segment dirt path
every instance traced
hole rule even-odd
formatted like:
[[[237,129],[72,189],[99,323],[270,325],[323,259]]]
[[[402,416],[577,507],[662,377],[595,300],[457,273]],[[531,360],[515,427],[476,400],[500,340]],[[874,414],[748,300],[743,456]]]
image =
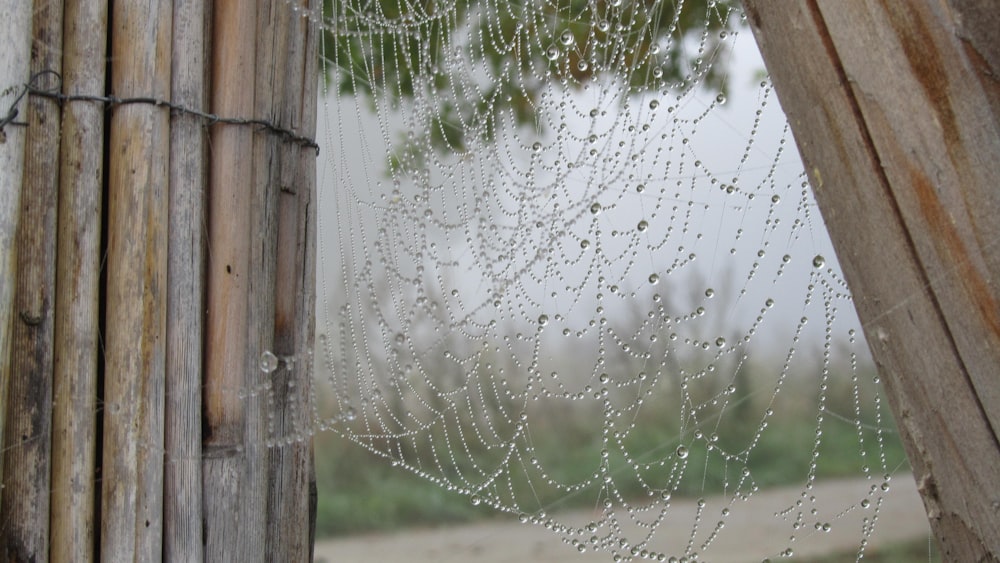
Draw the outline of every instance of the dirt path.
[[[859,504],[873,485],[878,486],[881,482],[868,480],[826,481],[804,493],[801,487],[766,490],[756,493],[747,501],[735,501],[722,497],[707,498],[694,539],[698,560],[725,563],[759,562],[767,557],[774,558],[790,547],[796,557],[822,555],[857,549],[861,541],[864,522],[875,514],[874,497],[869,507],[863,509]],[[390,534],[353,537],[317,542],[316,557],[317,562],[378,562],[435,563],[469,561],[486,563],[525,562],[550,563],[584,563],[594,561],[611,561],[611,553],[590,551],[581,555],[558,535],[542,527],[517,523],[512,520],[489,522],[437,529],[413,530]],[[900,475],[893,478],[878,513],[875,533],[868,542],[870,548],[928,536],[929,530],[923,507],[911,476]],[[698,511],[695,500],[676,501],[648,547],[679,557],[685,554]],[[568,524],[585,525],[593,516],[584,511],[559,514],[558,521]],[[725,507],[731,511],[724,519],[725,526],[706,549],[701,547],[714,530]],[[799,512],[804,514],[803,526],[797,531],[792,526]],[[830,523],[829,531],[816,530],[816,524]],[[801,500],[801,508],[794,506]]]

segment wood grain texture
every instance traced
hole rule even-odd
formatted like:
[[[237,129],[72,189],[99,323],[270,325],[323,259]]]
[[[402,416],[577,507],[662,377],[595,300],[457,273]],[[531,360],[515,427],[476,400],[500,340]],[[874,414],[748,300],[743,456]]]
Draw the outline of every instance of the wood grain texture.
[[[316,484],[312,470],[311,425],[311,347],[315,302],[314,261],[315,225],[311,215],[315,189],[315,152],[287,142],[280,146],[281,172],[277,193],[277,250],[274,295],[274,350],[278,354],[295,360],[286,364],[273,380],[273,438],[277,442],[270,452],[268,559],[285,556],[290,561],[310,561],[312,544],[311,495]],[[285,84],[279,106],[278,118],[284,127],[310,137],[315,134],[315,112],[317,85],[316,66],[309,54],[316,52],[316,28],[305,18],[285,13],[288,28],[286,64],[277,78]],[[305,14],[316,6],[304,1],[296,4]]]
[[[0,502],[0,539],[4,559],[15,561],[48,560],[51,451],[52,394],[54,351],[56,230],[61,108],[53,100],[37,97],[26,97],[23,106],[27,130],[25,145],[24,180],[20,203],[16,243],[17,262],[11,349],[9,358],[10,368],[3,454],[3,487]],[[33,11],[30,68],[32,74],[62,67],[62,4],[53,0],[36,3]],[[48,74],[38,80],[38,87],[58,89],[59,85],[56,75]]]
[[[9,124],[0,131],[0,181],[0,444],[4,443],[5,412],[8,407],[7,393],[12,367],[9,361],[12,337],[11,333],[15,320],[13,306],[16,266],[15,243],[23,175],[26,128]],[[29,78],[32,2],[23,0],[0,0],[0,13],[4,14],[10,28],[8,33],[0,34],[0,52],[5,53],[0,59],[0,112],[6,116]],[[0,480],[4,476],[0,462]]]
[[[179,114],[171,118],[170,143],[169,236],[167,274],[166,363],[163,556],[166,561],[203,561],[201,427],[206,239],[206,201],[208,181],[208,154],[207,135],[203,121],[195,116]],[[208,5],[198,0],[175,0],[173,7],[171,97],[174,103],[203,111],[208,109],[208,78],[207,51],[210,27]]]
[[[250,448],[246,407],[250,379],[258,371],[257,362],[248,358],[249,313],[251,282],[257,273],[251,270],[253,185],[253,130],[248,127],[215,123],[210,130],[211,158],[207,218],[208,246],[203,403],[203,490],[205,559],[209,561],[256,561],[263,552],[265,507],[262,503],[264,482],[254,461],[261,456],[256,447]],[[210,104],[213,113],[228,117],[248,117],[253,115],[255,90],[247,81],[256,75],[256,3],[237,0],[215,0],[213,10]]]
[[[59,169],[58,245],[57,249],[54,387],[53,391],[52,484],[51,506],[59,507],[51,512],[50,562],[84,562],[93,560],[96,540],[95,503],[98,493],[95,470],[97,463],[97,372],[100,350],[99,309],[105,108],[100,103],[77,101],[63,106],[62,139]],[[103,92],[105,87],[105,57],[107,45],[107,0],[66,0],[63,51],[63,92],[69,94],[90,94]]]
[[[787,114],[879,369],[946,561],[1000,561],[1000,529],[995,525],[1000,498],[996,484],[1000,479],[1000,386],[996,381],[1000,361],[1000,322],[997,217],[1000,206],[994,180],[1000,176],[1000,135],[996,113],[956,30],[955,15],[941,2],[819,2],[808,0],[778,4],[749,0],[743,2],[781,102]],[[994,14],[998,8],[985,0],[977,8]]]
[[[169,136],[169,109],[146,104],[130,104],[111,109],[108,155],[108,226],[105,357],[101,523],[101,558],[110,561],[159,561],[162,555],[165,345]],[[118,0],[112,4],[111,55],[111,94],[120,97],[170,98],[172,9],[169,0]]]

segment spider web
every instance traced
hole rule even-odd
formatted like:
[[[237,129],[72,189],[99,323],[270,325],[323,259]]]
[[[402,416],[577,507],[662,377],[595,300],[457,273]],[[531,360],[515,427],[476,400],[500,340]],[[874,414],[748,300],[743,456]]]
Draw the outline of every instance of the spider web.
[[[827,533],[851,510],[871,511],[856,534],[861,558],[892,473],[883,448],[883,415],[848,290],[839,272],[786,123],[738,8],[716,1],[471,1],[335,0],[326,5],[324,63],[328,96],[323,115],[320,321],[316,429],[334,431],[393,465],[527,524],[545,526],[579,551],[604,550],[616,561],[711,558],[711,548],[736,511],[753,511],[755,494],[770,481],[758,470],[765,438],[785,412],[811,411],[806,437],[787,446],[810,452],[797,472],[802,489],[775,518],[788,526],[759,556],[787,556],[811,534]],[[822,505],[811,494],[828,458],[847,456],[872,483],[853,498]],[[845,422],[855,428],[852,447],[826,454],[824,428]],[[671,511],[673,497],[722,494],[723,504],[700,502],[694,516]],[[579,498],[594,509],[587,520],[565,520],[557,509]],[[664,528],[690,527],[689,541],[680,545],[660,541]],[[831,388],[847,397],[831,409]],[[662,432],[656,448],[643,437]]]

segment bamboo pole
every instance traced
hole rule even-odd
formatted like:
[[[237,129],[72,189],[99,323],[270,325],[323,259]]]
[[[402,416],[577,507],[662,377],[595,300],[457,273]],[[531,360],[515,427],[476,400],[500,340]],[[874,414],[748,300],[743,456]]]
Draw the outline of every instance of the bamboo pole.
[[[95,536],[94,508],[97,491],[95,473],[97,450],[96,422],[97,374],[99,347],[99,300],[104,142],[104,107],[93,102],[68,102],[63,109],[63,142],[61,146],[57,238],[55,347],[56,351],[53,394],[52,483],[50,552],[52,563],[93,560]],[[63,70],[63,92],[67,94],[96,94],[105,89],[105,53],[107,45],[107,0],[66,0],[65,7]]]
[[[8,383],[11,373],[10,355],[12,338],[11,333],[14,321],[13,305],[16,265],[15,241],[23,173],[26,129],[12,123],[0,128],[0,444],[4,443],[4,423],[6,416]],[[0,59],[0,119],[17,118],[12,112],[29,77],[29,54],[31,42],[31,24],[32,2],[24,0],[0,0],[0,13],[5,14],[9,31],[0,35],[0,52],[5,53]],[[3,475],[0,462],[0,483]]]
[[[944,559],[950,561],[1000,561],[1000,527],[996,526],[1000,494],[1000,388],[997,384],[997,367],[1000,363],[1000,247],[997,243],[1000,197],[995,180],[1000,177],[1000,121],[995,74],[1000,56],[992,50],[1000,10],[992,0],[885,2],[772,2],[744,0],[749,19],[804,161],[883,381]],[[974,32],[983,23],[969,21],[970,16],[994,22],[989,35]]]
[[[277,203],[277,257],[275,278],[274,352],[280,356],[295,359],[282,366],[272,381],[274,426],[271,431],[275,445],[270,452],[268,559],[273,560],[282,555],[293,561],[311,561],[312,529],[311,496],[315,491],[315,479],[312,469],[310,426],[311,363],[308,352],[312,342],[314,299],[314,245],[315,227],[312,204],[315,181],[315,153],[310,149],[286,143],[280,149],[282,168]],[[285,65],[283,76],[276,78],[285,84],[279,114],[281,125],[307,136],[313,136],[315,127],[316,66],[310,54],[316,52],[315,28],[305,17],[295,17],[285,24],[291,27],[287,58],[292,64]],[[300,1],[297,5],[306,15],[315,7]]]
[[[256,561],[264,552],[264,519],[267,509],[260,503],[264,482],[253,472],[261,464],[248,460],[259,456],[257,449],[247,450],[247,414],[243,396],[249,392],[248,379],[258,363],[247,356],[249,291],[252,273],[250,269],[253,170],[251,163],[253,144],[251,127],[221,124],[212,126],[210,179],[208,201],[208,242],[210,250],[207,269],[205,345],[204,354],[203,483],[206,560]],[[245,80],[255,75],[256,29],[256,3],[237,0],[216,0],[213,9],[212,56],[211,67],[213,86],[210,98],[213,113],[228,117],[251,116],[254,109],[254,88],[246,87]]]
[[[108,174],[109,178],[106,333],[101,520],[101,557],[110,561],[158,561],[162,555],[164,391],[168,168],[169,148],[169,109],[148,104],[130,104],[111,109]],[[118,0],[113,4],[111,46],[111,89],[114,96],[168,98],[170,94],[171,3],[167,0],[152,1]]]
[[[201,404],[205,254],[205,204],[208,176],[208,157],[205,128],[200,118],[184,114],[174,116],[171,122],[167,312],[164,497],[164,559],[168,561],[203,561],[201,445]],[[172,101],[176,104],[204,111],[208,107],[207,32],[210,28],[208,6],[200,0],[175,0],[173,11]]]
[[[12,347],[9,358],[11,368],[6,415],[3,463],[4,485],[0,502],[1,539],[7,559],[44,561],[48,559],[52,410],[53,343],[55,291],[56,236],[60,107],[54,100],[32,95],[25,100],[27,131],[24,166],[24,179],[16,244],[17,262],[14,303],[16,316],[12,331]],[[30,65],[33,74],[60,69],[62,53],[62,4],[53,0],[35,5],[32,20],[33,40]],[[57,74],[44,74],[36,82],[36,86],[46,89],[59,89]]]
[[[274,428],[280,409],[282,382],[294,360],[293,353],[275,347],[275,289],[279,253],[278,244],[281,196],[285,171],[289,166],[281,139],[264,132],[254,135],[254,179],[251,238],[253,242],[251,268],[254,273],[249,310],[248,363],[266,351],[279,360],[275,370],[269,373],[253,370],[253,388],[267,390],[249,401],[251,427],[250,434],[263,456],[252,460],[260,464],[261,474],[266,478],[262,488],[253,492],[261,494],[261,505],[265,511],[262,560],[300,560],[284,549],[285,538],[275,537],[274,504],[285,502],[284,489],[274,496],[275,484],[283,482],[290,476],[281,472],[285,467],[276,467],[272,462],[276,452],[284,449],[284,445]],[[255,116],[284,127],[288,125],[281,119],[288,85],[285,72],[293,64],[288,44],[292,41],[290,26],[290,5],[258,1],[256,34],[258,42],[255,82]]]

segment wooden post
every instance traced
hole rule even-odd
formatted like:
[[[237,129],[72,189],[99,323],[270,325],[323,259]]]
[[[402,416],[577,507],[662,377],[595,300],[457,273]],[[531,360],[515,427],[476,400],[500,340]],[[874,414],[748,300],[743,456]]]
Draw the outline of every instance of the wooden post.
[[[27,96],[23,105],[27,129],[23,183],[16,244],[17,259],[11,351],[7,359],[12,369],[9,381],[3,454],[3,488],[0,497],[0,542],[4,547],[5,559],[44,561],[48,559],[51,451],[56,244],[57,197],[59,177],[60,107],[54,100]],[[36,87],[51,90],[59,88],[58,74],[44,72],[62,68],[62,1],[50,0],[36,3],[33,9],[32,28],[33,40],[30,64]]]
[[[129,104],[111,108],[108,179],[108,231],[105,342],[104,418],[101,517],[101,558],[108,561],[159,560],[162,552],[165,346],[167,275],[167,207],[170,109],[149,104]],[[169,99],[172,9],[169,0],[117,0],[113,5],[111,40],[111,93],[119,98],[146,97]]]
[[[23,174],[26,128],[10,123],[0,128],[0,444],[4,443],[4,422],[8,405],[7,396],[8,382],[13,368],[8,360],[11,350],[11,331],[14,322],[13,305],[16,265],[15,241]],[[29,54],[31,42],[31,24],[32,2],[24,0],[0,0],[0,13],[5,14],[6,23],[9,27],[9,33],[0,34],[0,52],[5,53],[0,59],[0,119],[23,120],[23,111],[15,104],[24,103],[18,99],[29,79]],[[4,476],[0,462],[0,480]]]
[[[206,227],[205,203],[208,181],[208,152],[206,128],[202,119],[190,114],[177,114],[172,117],[170,136],[170,168],[166,375],[164,497],[164,560],[169,561],[203,561],[201,426]],[[175,0],[173,10],[172,102],[185,107],[201,110],[208,108],[208,32],[210,28],[207,5],[199,0]]]
[[[833,1],[802,0],[777,3],[763,0],[743,0],[780,101],[787,114],[881,375],[945,561],[1000,561],[1000,443],[997,438],[1000,427],[1000,261],[1000,127],[997,34],[1000,9],[993,0]]]
[[[55,364],[53,396],[52,467],[52,507],[50,542],[50,562],[91,561],[94,553],[95,525],[97,444],[96,419],[100,343],[99,328],[99,306],[105,109],[101,103],[77,101],[64,104],[59,177],[58,239],[56,275]],[[90,94],[103,92],[105,85],[105,57],[107,42],[107,0],[66,0],[63,53],[63,94]]]

